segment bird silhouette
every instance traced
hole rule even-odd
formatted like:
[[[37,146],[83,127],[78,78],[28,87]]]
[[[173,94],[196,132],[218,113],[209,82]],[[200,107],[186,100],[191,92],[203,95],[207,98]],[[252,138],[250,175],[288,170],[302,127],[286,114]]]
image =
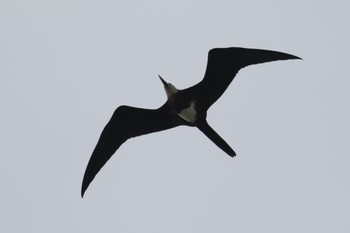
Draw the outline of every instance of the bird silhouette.
[[[81,196],[83,197],[86,190],[96,175],[105,164],[124,142],[133,137],[139,136],[169,129],[182,125],[196,127],[202,132],[214,143],[231,157],[237,155],[234,151],[209,125],[206,120],[208,110],[212,104],[216,102],[228,87],[239,70],[250,65],[280,60],[295,59],[301,59],[299,57],[285,53],[267,50],[232,47],[230,48],[214,48],[209,51],[207,65],[204,77],[202,81],[195,85],[186,89],[180,90],[170,83],[166,83],[160,75],[159,77],[163,84],[167,96],[167,100],[159,109],[145,109],[126,106],[121,106],[116,109],[111,118],[103,130],[86,168],[82,183]]]

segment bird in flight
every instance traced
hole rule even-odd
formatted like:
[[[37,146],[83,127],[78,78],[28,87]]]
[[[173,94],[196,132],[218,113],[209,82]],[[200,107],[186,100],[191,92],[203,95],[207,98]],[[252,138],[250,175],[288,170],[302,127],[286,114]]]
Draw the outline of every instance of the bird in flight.
[[[105,164],[124,142],[133,137],[161,131],[183,125],[196,127],[202,132],[214,143],[231,157],[237,155],[234,151],[209,125],[206,120],[207,112],[211,105],[215,103],[225,91],[239,70],[247,66],[262,63],[280,60],[297,59],[302,59],[296,56],[281,52],[258,49],[232,47],[230,48],[215,48],[210,50],[208,54],[207,66],[203,80],[193,86],[186,89],[180,90],[170,83],[166,82],[160,75],[159,77],[164,86],[167,97],[167,101],[162,106],[157,109],[145,109],[127,106],[121,106],[116,109],[110,120],[103,130],[86,168],[82,183],[81,196],[83,197],[86,190],[96,175]]]

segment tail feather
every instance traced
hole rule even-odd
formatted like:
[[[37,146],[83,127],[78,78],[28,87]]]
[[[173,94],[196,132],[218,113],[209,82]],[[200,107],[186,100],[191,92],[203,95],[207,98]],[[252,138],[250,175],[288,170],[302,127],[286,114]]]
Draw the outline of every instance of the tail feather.
[[[208,124],[206,121],[204,121],[198,124],[197,123],[197,128],[201,131],[213,142],[220,148],[230,156],[232,157],[236,156],[236,154],[232,148],[219,136]]]

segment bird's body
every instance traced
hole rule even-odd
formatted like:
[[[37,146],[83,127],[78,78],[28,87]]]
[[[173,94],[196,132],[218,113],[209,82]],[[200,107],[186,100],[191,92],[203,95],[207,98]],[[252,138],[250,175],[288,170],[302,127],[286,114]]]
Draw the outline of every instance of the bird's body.
[[[121,145],[130,138],[164,130],[183,125],[196,127],[201,131],[220,148],[233,158],[236,155],[232,148],[209,126],[206,120],[208,109],[225,91],[239,70],[249,65],[279,60],[296,59],[300,58],[289,54],[273,51],[257,49],[235,48],[217,48],[209,51],[207,67],[203,80],[197,84],[187,89],[179,90],[173,85],[166,82],[159,76],[164,85],[165,91],[167,96],[167,100],[160,108],[152,110],[125,106],[121,106],[117,108],[112,117],[104,129],[90,159],[84,175],[81,193],[82,196],[91,182],[99,171]]]
[[[181,109],[180,113],[178,115],[183,119],[192,124],[196,122],[197,117],[197,113],[195,105],[196,102],[194,101],[192,101],[190,105],[186,108]]]

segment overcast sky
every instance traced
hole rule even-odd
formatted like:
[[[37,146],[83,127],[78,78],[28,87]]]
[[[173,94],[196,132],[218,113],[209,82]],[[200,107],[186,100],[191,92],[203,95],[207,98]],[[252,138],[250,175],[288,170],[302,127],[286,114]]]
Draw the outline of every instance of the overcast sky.
[[[25,232],[53,232],[194,233],[231,232],[252,233],[311,233],[348,232],[350,228],[349,112],[349,41],[350,1],[300,0],[274,1],[249,0],[239,1],[156,1],[2,0],[0,4],[0,185],[0,232],[12,233]],[[230,158],[195,128],[181,127],[127,141],[117,152],[96,177],[81,200],[80,191],[83,173],[101,132],[116,107],[123,104],[147,108],[157,108],[165,102],[166,96],[157,74],[181,89],[199,82],[204,74],[208,51],[212,48],[233,46],[268,49],[290,53],[305,59],[273,62],[249,67],[241,70],[222,98],[209,111],[207,120],[237,153],[237,158]]]

